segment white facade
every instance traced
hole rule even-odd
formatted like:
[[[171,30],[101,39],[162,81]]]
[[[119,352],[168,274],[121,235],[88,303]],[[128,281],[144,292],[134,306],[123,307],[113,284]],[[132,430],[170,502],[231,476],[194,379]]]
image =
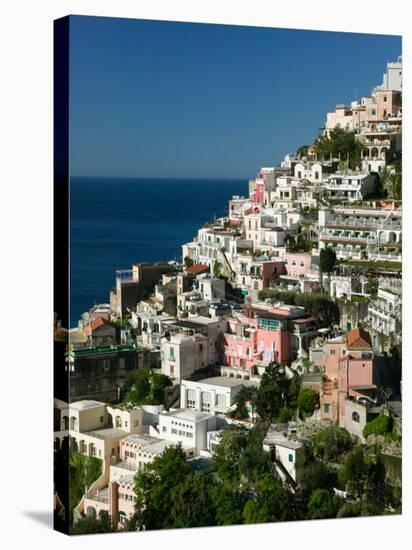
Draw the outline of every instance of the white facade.
[[[401,287],[395,288],[387,286],[378,289],[377,299],[370,303],[368,307],[368,322],[372,335],[372,341],[375,348],[381,348],[380,341],[375,335],[382,335],[388,338],[388,345],[401,342]]]
[[[199,454],[201,450],[207,449],[207,432],[216,430],[216,415],[182,408],[176,410],[163,413],[159,415],[159,425],[158,429],[160,437],[176,444],[181,443],[182,447],[186,449],[194,449],[196,454]]]
[[[202,274],[197,277],[197,287],[204,301],[220,300],[225,298],[225,280],[213,277],[208,274]]]
[[[180,333],[175,334],[171,334],[169,338],[163,338],[161,344],[161,351],[162,373],[169,377],[177,383],[183,378],[189,377],[197,370],[207,367],[209,362],[208,343],[208,338],[200,334],[189,335]]]
[[[302,443],[293,439],[289,439],[283,432],[279,432],[271,427],[263,441],[263,449],[270,453],[275,464],[276,470],[283,481],[288,481],[289,477],[296,483],[300,482],[304,460],[304,449]]]
[[[217,412],[226,413],[233,404],[235,397],[245,384],[240,380],[221,376],[194,381],[186,380],[181,380],[180,393],[180,405],[184,408],[189,408],[201,412]]]

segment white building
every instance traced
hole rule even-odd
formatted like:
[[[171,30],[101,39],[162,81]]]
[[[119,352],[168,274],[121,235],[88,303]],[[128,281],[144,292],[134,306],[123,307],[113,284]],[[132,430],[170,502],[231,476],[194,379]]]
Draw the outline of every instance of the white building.
[[[162,338],[161,345],[161,355],[162,373],[169,377],[177,383],[183,378],[188,378],[197,370],[207,367],[209,362],[208,338],[202,334],[190,334],[181,332],[179,333],[174,333],[167,337]]]
[[[368,173],[363,174],[353,173],[354,174],[345,173],[343,174],[334,174],[328,177],[324,187],[324,192],[329,198],[346,200],[350,201],[361,200],[367,192],[375,190],[376,184],[376,177]]]
[[[263,442],[263,449],[271,453],[271,457],[275,465],[278,474],[282,480],[287,482],[291,479],[298,485],[301,479],[302,469],[304,463],[304,448],[302,443],[294,439],[290,439],[285,433],[276,430],[274,426],[271,426],[268,431]]]
[[[159,415],[159,425],[158,429],[160,437],[176,444],[180,443],[184,449],[193,449],[197,456],[201,450],[207,449],[207,432],[216,430],[216,417],[213,413],[199,412],[189,409],[182,408],[172,411],[164,412]]]
[[[180,388],[180,403],[181,407],[192,409],[201,412],[207,412],[226,413],[234,403],[235,397],[244,386],[250,384],[255,385],[249,381],[243,381],[239,379],[222,376],[216,376],[195,381],[187,380],[182,380]]]
[[[395,91],[402,91],[402,57],[400,56],[396,62],[388,62],[385,73],[383,75],[383,81],[381,86],[379,86],[379,89]]]
[[[378,288],[377,299],[370,303],[368,307],[368,323],[370,328],[373,347],[381,351],[389,349],[392,345],[401,342],[401,286],[395,287],[391,284]],[[379,336],[383,336],[387,339],[386,346],[382,346],[382,340]]]
[[[209,274],[203,274],[198,276],[196,285],[201,295],[203,300],[211,302],[211,301],[223,299],[225,298],[225,280],[215,277],[213,277]]]
[[[331,208],[321,208],[318,215],[319,235],[319,249],[329,246],[334,248],[338,259],[370,260],[375,261],[379,260],[401,262],[402,229],[401,220],[402,212],[401,208],[388,209],[384,208],[339,207]]]

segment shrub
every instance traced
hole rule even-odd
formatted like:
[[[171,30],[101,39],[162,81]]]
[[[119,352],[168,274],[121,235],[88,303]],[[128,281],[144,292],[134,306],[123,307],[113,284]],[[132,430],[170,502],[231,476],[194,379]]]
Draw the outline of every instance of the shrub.
[[[336,460],[345,452],[353,446],[353,442],[349,433],[344,428],[336,427],[326,427],[312,437],[312,443],[315,456],[323,460]]]
[[[312,415],[315,409],[319,404],[319,395],[315,391],[310,388],[302,388],[299,393],[297,402],[300,414],[304,418]]]
[[[370,435],[385,435],[391,433],[393,429],[393,418],[390,416],[384,414],[380,414],[377,418],[367,423],[363,429],[363,435],[366,439]]]

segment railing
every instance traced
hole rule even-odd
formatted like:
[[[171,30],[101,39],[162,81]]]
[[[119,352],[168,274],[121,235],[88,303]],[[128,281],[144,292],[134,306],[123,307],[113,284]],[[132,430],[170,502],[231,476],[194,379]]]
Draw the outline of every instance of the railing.
[[[111,465],[114,467],[118,467],[122,469],[126,469],[132,471],[136,471],[137,469],[137,468],[136,464],[130,464],[126,462],[122,461],[121,461]]]
[[[327,240],[340,242],[343,241],[352,241],[367,242],[372,244],[376,244],[379,242],[375,240],[376,239],[366,237],[362,237],[358,236],[359,237],[351,236],[343,236],[339,235],[339,236],[330,235],[326,233],[322,233],[318,236],[320,240]]]
[[[326,227],[329,228],[335,228],[337,229],[341,227],[349,227],[357,229],[396,229],[401,230],[402,228],[401,223],[397,223],[386,221],[379,222],[367,221],[343,221],[335,220],[332,222],[327,222]]]
[[[100,502],[108,504],[109,500],[108,501],[108,496],[107,494],[99,495],[91,493],[93,492],[88,491],[85,496],[85,498],[87,498],[89,500]]]
[[[121,281],[122,282],[137,282],[133,275],[133,270],[117,270],[116,273],[116,279]]]

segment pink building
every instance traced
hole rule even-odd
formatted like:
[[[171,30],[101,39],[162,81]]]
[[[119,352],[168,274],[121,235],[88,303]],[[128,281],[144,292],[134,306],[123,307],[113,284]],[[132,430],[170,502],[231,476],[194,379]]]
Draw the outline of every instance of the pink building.
[[[324,376],[320,389],[321,419],[337,423],[341,426],[345,426],[345,399],[349,396],[356,397],[369,396],[375,392],[376,387],[373,383],[373,355],[370,334],[360,328],[355,328],[347,333],[345,337],[333,339],[325,343],[321,356],[315,359],[312,357],[313,362],[324,370]]]
[[[287,275],[292,276],[311,277],[318,277],[319,273],[312,270],[312,255],[308,252],[299,252],[295,253],[284,253],[283,260],[285,264]]]
[[[251,193],[250,198],[252,203],[263,205],[264,203],[264,199],[265,185],[264,181],[256,181],[255,187],[253,192]]]
[[[254,366],[264,367],[274,361],[285,364],[291,360],[293,351],[298,351],[302,343],[301,335],[316,334],[315,319],[307,315],[303,308],[285,305],[272,306],[264,304],[255,304],[245,309],[242,317],[232,318],[229,322],[230,331],[225,334],[225,362],[229,367],[245,369],[250,369]]]

